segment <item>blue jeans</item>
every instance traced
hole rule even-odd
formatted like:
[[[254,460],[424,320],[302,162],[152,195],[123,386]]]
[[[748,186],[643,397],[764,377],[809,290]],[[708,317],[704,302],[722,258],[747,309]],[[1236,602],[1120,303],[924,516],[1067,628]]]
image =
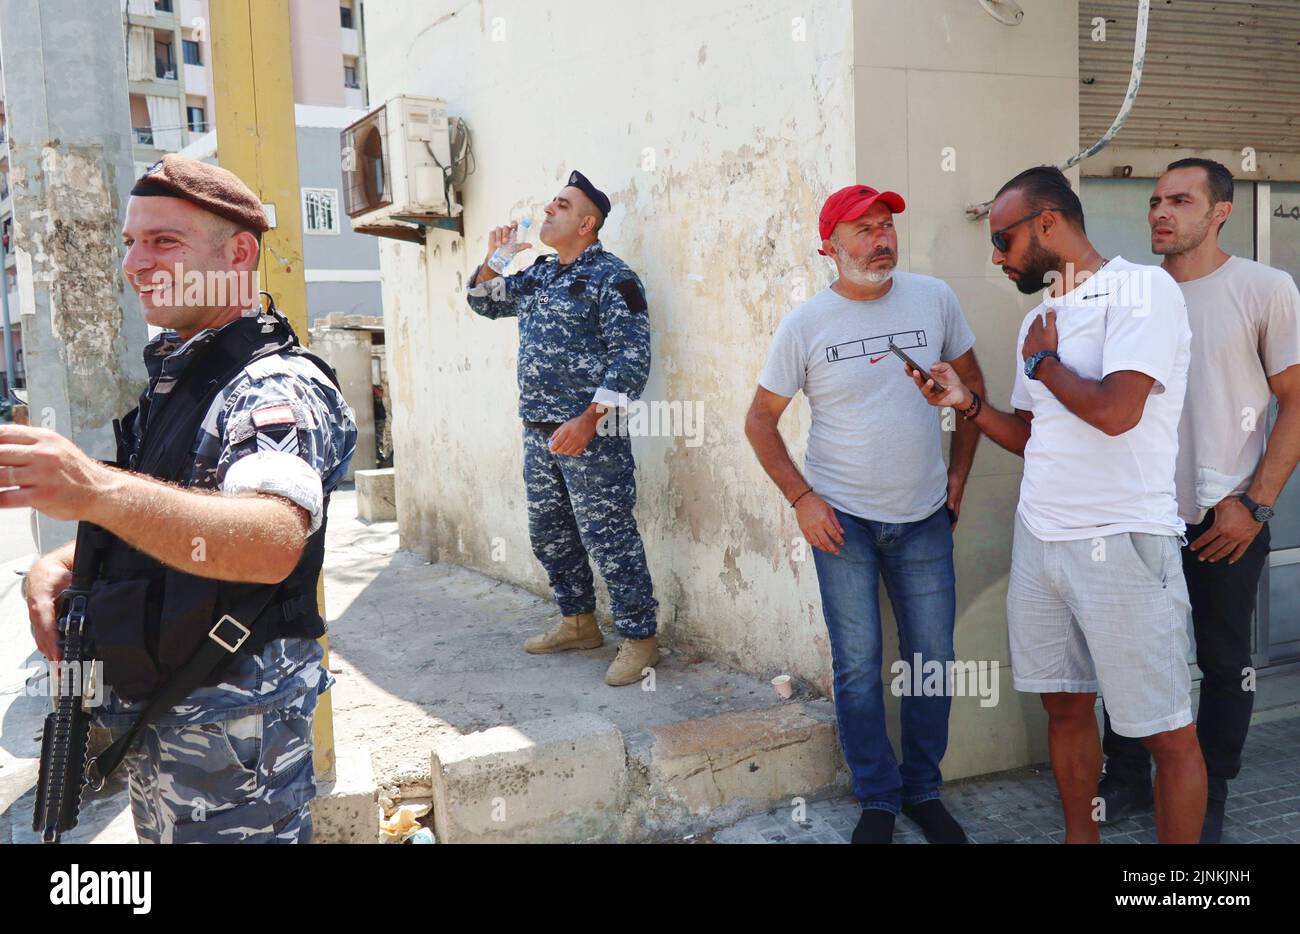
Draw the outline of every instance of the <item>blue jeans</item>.
[[[853,792],[863,806],[898,813],[900,806],[937,798],[942,781],[940,763],[946,751],[951,698],[945,689],[940,696],[903,696],[901,700],[902,765],[898,764],[886,731],[882,679],[882,643],[878,583],[882,574],[899,629],[900,657],[908,663],[907,685],[922,677],[912,672],[915,656],[942,664],[953,660],[953,633],[956,607],[952,533],[945,508],[925,519],[910,523],[880,523],[835,510],[846,539],[838,556],[817,550],[813,551],[832,653],[834,694],[841,745],[853,779]]]

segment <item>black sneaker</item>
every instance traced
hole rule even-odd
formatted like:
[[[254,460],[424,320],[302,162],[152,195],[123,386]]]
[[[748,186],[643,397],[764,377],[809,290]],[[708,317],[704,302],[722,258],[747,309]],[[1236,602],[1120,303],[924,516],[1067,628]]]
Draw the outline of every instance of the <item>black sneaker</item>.
[[[903,804],[903,814],[918,825],[929,843],[934,844],[964,844],[969,842],[964,831],[938,798],[934,798],[914,804]]]
[[[851,838],[851,844],[891,844],[896,817],[892,812],[874,808],[863,810],[860,818]]]
[[[1149,784],[1144,788],[1136,787],[1131,783],[1121,781],[1109,775],[1104,774],[1099,784],[1098,796],[1103,800],[1102,823],[1111,824],[1128,817],[1151,811],[1153,807],[1153,795]]]

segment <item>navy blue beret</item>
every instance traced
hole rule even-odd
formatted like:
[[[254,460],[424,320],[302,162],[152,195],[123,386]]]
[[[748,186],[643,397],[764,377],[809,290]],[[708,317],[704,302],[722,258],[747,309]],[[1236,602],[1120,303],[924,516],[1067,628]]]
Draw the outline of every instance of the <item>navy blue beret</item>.
[[[602,213],[602,218],[608,216],[611,208],[611,203],[608,197],[591,183],[581,172],[573,170],[568,180],[568,186],[576,187],[586,195]]]

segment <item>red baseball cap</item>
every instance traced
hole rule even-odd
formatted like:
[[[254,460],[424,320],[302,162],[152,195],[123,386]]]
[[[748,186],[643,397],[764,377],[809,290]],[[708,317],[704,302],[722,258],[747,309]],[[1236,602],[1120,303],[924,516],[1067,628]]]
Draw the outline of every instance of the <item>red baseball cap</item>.
[[[871,187],[862,185],[853,185],[842,188],[830,196],[824,204],[819,216],[819,232],[823,241],[828,239],[836,226],[840,223],[857,219],[863,215],[877,200],[883,200],[893,213],[902,213],[905,209],[905,200],[898,194],[891,191],[881,192]],[[818,254],[829,255],[819,247]]]

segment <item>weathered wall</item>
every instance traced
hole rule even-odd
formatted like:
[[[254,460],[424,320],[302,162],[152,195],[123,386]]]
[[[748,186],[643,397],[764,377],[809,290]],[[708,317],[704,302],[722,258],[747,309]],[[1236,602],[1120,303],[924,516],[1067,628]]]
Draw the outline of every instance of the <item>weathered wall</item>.
[[[704,443],[689,448],[681,438],[636,438],[640,521],[660,602],[662,631],[670,642],[752,670],[787,670],[825,685],[830,655],[816,603],[812,564],[791,562],[788,545],[798,532],[791,512],[757,467],[741,425],[771,333],[799,287],[808,292],[829,280],[817,250],[816,215],[825,194],[854,177],[850,3],[821,3],[798,12],[767,3],[673,2],[638,6],[583,0],[554,8],[526,4],[392,3],[367,8],[367,47],[388,50],[370,62],[370,94],[375,104],[399,92],[442,96],[472,127],[478,168],[464,189],[466,240],[435,231],[426,248],[386,242],[381,245],[402,532],[405,546],[544,591],[545,580],[527,538],[514,362],[518,340],[514,322],[481,320],[465,305],[464,280],[485,251],[487,229],[526,212],[535,217],[576,166],[607,190],[615,206],[601,240],[637,270],[646,284],[653,327],[654,364],[646,398],[704,402]],[[806,419],[802,409],[790,418],[791,435],[803,436]]]
[[[647,7],[575,1],[560,12],[511,4],[393,3],[368,10],[368,45],[389,50],[370,63],[371,99],[376,103],[400,92],[441,96],[473,129],[478,168],[464,189],[466,239],[434,231],[426,247],[381,243],[403,544],[434,559],[459,562],[545,593],[545,578],[528,548],[513,367],[517,344],[514,323],[479,320],[464,303],[464,280],[483,255],[487,228],[539,210],[576,166],[609,191],[615,207],[601,239],[642,274],[652,308],[654,365],[646,398],[704,402],[704,443],[692,448],[680,438],[637,438],[639,518],[654,575],[664,636],[678,647],[756,672],[788,671],[830,692],[829,652],[811,559],[799,560],[794,516],[758,466],[743,436],[742,421],[776,324],[793,305],[828,282],[833,268],[817,251],[816,216],[826,194],[855,180],[901,191],[910,203],[900,222],[901,268],[944,277],[953,285],[977,335],[993,400],[1006,404],[1015,325],[1027,304],[989,263],[988,226],[965,219],[964,204],[986,199],[1019,168],[1072,155],[1078,132],[1075,2],[1029,4],[1021,27],[999,26],[971,0],[848,0],[795,10],[766,3],[674,2]],[[1020,461],[985,443],[977,460],[958,534],[958,657],[1003,663],[998,704],[990,709],[968,698],[955,703],[949,778],[1044,758],[1037,702],[1011,690],[1003,598]],[[793,455],[801,463],[809,415],[800,397],[782,422]],[[946,146],[955,147],[956,171],[941,166]],[[793,17],[807,15],[803,42]]]

